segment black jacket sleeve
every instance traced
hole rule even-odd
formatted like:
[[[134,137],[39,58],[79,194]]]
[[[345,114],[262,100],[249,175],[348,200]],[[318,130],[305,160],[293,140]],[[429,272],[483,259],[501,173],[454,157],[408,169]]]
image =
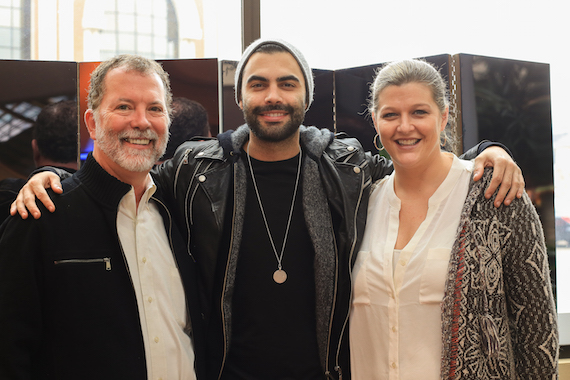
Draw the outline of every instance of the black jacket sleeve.
[[[503,148],[512,158],[513,156],[509,149],[504,145],[498,142],[494,142],[486,140],[483,140],[478,144],[465,152],[459,157],[463,159],[470,160],[476,158],[480,154],[486,149],[492,146],[497,146]]]

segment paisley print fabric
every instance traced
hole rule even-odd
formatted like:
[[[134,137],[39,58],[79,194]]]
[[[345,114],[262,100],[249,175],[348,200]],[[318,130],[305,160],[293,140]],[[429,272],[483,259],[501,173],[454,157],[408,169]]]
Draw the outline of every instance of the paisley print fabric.
[[[557,379],[558,341],[557,319],[551,287],[547,255],[541,223],[533,205],[526,194],[508,206],[494,207],[492,201],[484,198],[484,190],[490,181],[492,172],[489,168],[481,181],[471,183],[462,214],[456,241],[452,250],[442,309],[443,348],[441,379]]]

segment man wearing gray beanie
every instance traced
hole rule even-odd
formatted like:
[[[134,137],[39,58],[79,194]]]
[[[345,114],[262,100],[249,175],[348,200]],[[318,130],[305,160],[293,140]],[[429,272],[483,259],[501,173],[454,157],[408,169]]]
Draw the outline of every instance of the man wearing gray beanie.
[[[391,161],[364,152],[359,142],[342,134],[335,136],[330,130],[302,126],[305,113],[313,101],[314,82],[311,70],[302,54],[286,41],[261,39],[252,43],[245,51],[236,69],[234,98],[243,111],[246,123],[234,131],[225,132],[210,140],[186,142],[179,147],[173,158],[152,171],[155,184],[170,194],[169,207],[177,210],[172,217],[185,230],[189,252],[199,267],[203,290],[204,317],[208,326],[209,379],[301,379],[305,380],[350,379],[348,340],[348,319],[351,301],[351,271],[363,233],[371,183],[392,171]],[[496,172],[515,172],[513,162]],[[513,179],[506,174],[506,184]]]
[[[235,73],[235,100],[243,111],[246,124],[235,130],[218,135],[216,143],[187,143],[179,149],[174,160],[159,173],[159,181],[171,187],[176,171],[179,178],[173,191],[187,216],[184,222],[189,228],[191,249],[202,271],[210,285],[208,295],[210,376],[214,379],[350,379],[347,324],[351,299],[351,270],[364,229],[371,182],[392,172],[392,165],[383,158],[366,154],[357,140],[343,135],[335,136],[330,130],[301,126],[305,113],[313,101],[314,83],[311,69],[301,52],[286,41],[261,39],[252,43],[243,54]]]
[[[273,45],[281,46],[284,50],[290,53],[294,57],[302,71],[305,82],[306,100],[306,110],[309,108],[313,100],[314,90],[314,81],[312,71],[310,67],[301,52],[292,45],[286,41],[277,39],[273,40],[258,39],[248,46],[248,47],[244,52],[241,59],[237,65],[234,79],[235,87],[235,95],[236,103],[240,104],[241,98],[241,91],[243,71],[245,66],[252,54],[259,51],[263,51],[264,46]]]

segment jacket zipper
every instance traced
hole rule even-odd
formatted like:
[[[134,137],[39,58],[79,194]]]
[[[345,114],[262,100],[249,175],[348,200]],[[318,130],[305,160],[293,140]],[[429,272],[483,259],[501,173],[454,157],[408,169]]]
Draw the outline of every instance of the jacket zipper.
[[[190,231],[190,227],[193,223],[191,211],[191,207],[192,201],[189,201],[189,196],[194,183],[195,174],[199,169],[201,165],[201,160],[197,165],[189,179],[188,189],[186,193],[184,203],[186,207],[184,211],[187,234],[187,250],[191,255],[190,242],[191,236]],[[177,193],[176,188],[179,177],[179,174],[182,167],[183,166],[188,164],[188,157],[192,149],[187,149],[184,154],[184,157],[177,169],[174,182],[174,190],[175,198]],[[194,261],[194,257],[192,257]]]
[[[194,180],[195,174],[201,164],[198,162],[197,167],[190,177],[188,185],[188,189],[185,196],[184,205],[185,205],[184,212],[185,220],[187,235],[187,251],[191,253],[191,246],[190,242],[191,236],[191,226],[193,222],[191,214],[191,209],[192,201],[189,201],[189,195],[194,184]],[[185,158],[183,164],[188,164],[187,155],[191,150],[187,150]],[[175,187],[175,193],[177,192]]]
[[[184,153],[184,157],[182,161],[178,166],[175,174],[174,185],[173,189],[175,197],[176,197],[176,189],[180,171],[182,166],[188,164],[188,156],[192,149],[186,149]]]
[[[329,325],[328,336],[326,357],[325,368],[325,375],[328,377],[333,378],[329,370],[330,362],[329,364],[329,359],[332,330],[332,326],[334,317],[338,290],[339,263],[338,252],[338,246],[336,241],[336,237],[334,237],[335,255],[335,263],[336,265],[334,287],[333,302],[331,308],[331,313],[329,321]],[[338,365],[338,352],[337,354],[336,365],[334,369],[336,371],[340,374],[339,380],[342,379],[341,371]]]
[[[53,261],[55,265],[66,264],[72,264],[93,263],[105,263],[105,269],[108,271],[112,270],[111,269],[111,262],[110,258],[106,257],[107,258],[91,259],[66,259]]]
[[[192,185],[195,177],[198,172],[204,173],[208,171],[212,165],[212,162],[206,163],[201,160],[197,163],[193,175],[192,173],[191,182]],[[186,195],[185,203],[188,203],[188,198],[192,189],[193,189],[191,196],[190,204],[194,204],[193,203],[194,196],[198,190],[198,186],[193,187],[189,185]],[[187,212],[186,217],[190,225],[194,224],[193,218],[193,214],[191,213],[189,208],[185,211]],[[200,167],[205,164],[207,165],[202,171]]]
[[[361,203],[364,186],[364,175],[362,175],[361,184],[358,200],[356,205],[355,210],[353,225],[354,231],[354,237],[352,245],[348,263],[349,267],[349,275],[351,287],[349,295],[349,309],[347,313],[343,324],[338,343],[336,357],[336,364],[335,369],[339,374],[339,380],[342,379],[342,370],[339,363],[340,349],[342,341],[343,336],[347,326],[350,312],[350,308],[352,301],[353,296],[352,291],[352,286],[353,280],[352,275],[352,271],[350,267],[354,253],[356,242],[358,239],[357,233],[356,220],[358,213],[357,211]],[[332,328],[332,317],[331,319],[331,330]]]
[[[220,380],[222,375],[223,369],[225,365],[225,361],[227,358],[227,348],[228,342],[227,331],[225,322],[224,303],[224,296],[227,284],[228,269],[231,257],[234,235],[235,218],[236,208],[236,195],[237,191],[236,186],[236,167],[234,163],[234,179],[233,183],[234,189],[233,193],[234,195],[233,205],[232,220],[232,225],[229,248],[228,256],[226,264],[226,268],[223,281],[223,286],[221,298],[220,302],[222,322],[223,342],[223,356],[221,365],[220,370],[218,376],[218,380]]]

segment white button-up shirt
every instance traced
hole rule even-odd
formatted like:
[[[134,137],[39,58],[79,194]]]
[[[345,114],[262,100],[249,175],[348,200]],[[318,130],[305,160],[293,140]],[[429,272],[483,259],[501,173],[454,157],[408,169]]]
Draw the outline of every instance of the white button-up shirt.
[[[186,379],[195,379],[194,362],[194,354],[190,337],[185,332],[187,321],[185,292],[164,226],[162,218],[154,201],[149,200],[157,189],[149,174],[149,182],[137,210],[134,189],[127,193],[120,202],[117,220],[117,229],[136,295],[141,323],[149,380]]]
[[[394,248],[398,234],[400,202],[394,191],[393,175],[385,179],[374,189],[369,202],[368,219],[362,245],[353,271],[354,295],[350,319],[351,371],[353,380],[387,379],[392,380],[436,380],[440,378],[441,349],[441,305],[451,249],[457,232],[461,210],[467,194],[469,181],[472,171],[472,163],[454,158],[452,166],[444,181],[430,198],[426,217],[409,242],[402,250],[395,252]]]

